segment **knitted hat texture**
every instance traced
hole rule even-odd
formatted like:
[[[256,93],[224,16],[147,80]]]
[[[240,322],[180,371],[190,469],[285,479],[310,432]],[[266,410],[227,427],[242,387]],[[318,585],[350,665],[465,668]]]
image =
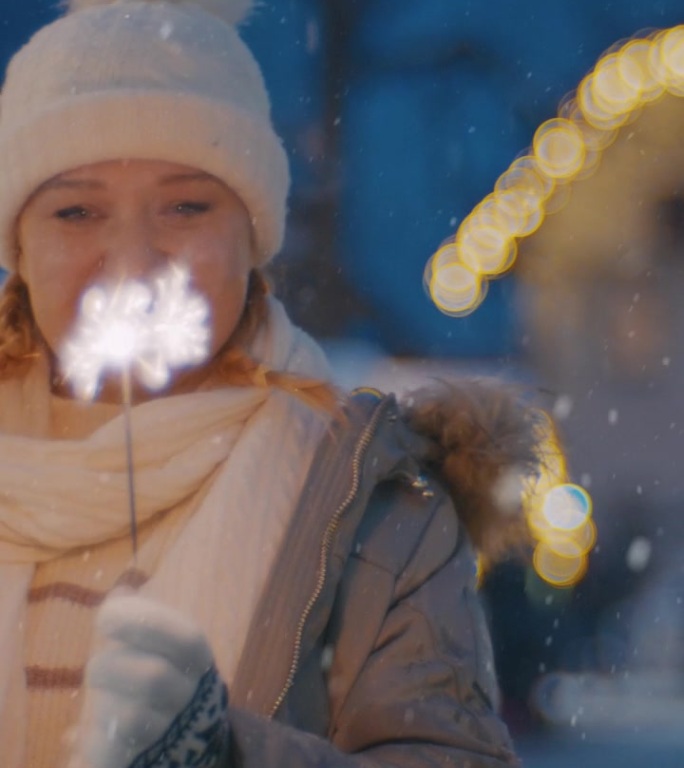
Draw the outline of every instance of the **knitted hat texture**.
[[[18,214],[31,194],[43,183],[58,174],[91,163],[120,159],[162,160],[187,165],[217,176],[241,197],[251,215],[258,250],[257,265],[265,264],[282,246],[289,177],[287,157],[271,123],[269,99],[259,67],[234,27],[250,8],[247,0],[197,0],[193,3],[164,0],[71,0],[68,14],[40,30],[11,60],[0,100],[0,264],[11,271],[15,266],[15,227]]]

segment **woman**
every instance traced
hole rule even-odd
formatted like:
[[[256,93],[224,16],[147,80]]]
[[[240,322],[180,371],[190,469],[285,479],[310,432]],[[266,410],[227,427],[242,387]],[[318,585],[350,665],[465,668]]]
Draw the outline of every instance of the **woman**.
[[[475,591],[475,563],[467,533],[490,554],[518,534],[519,518],[500,526],[491,495],[508,468],[535,464],[534,423],[527,412],[492,389],[454,388],[400,411],[394,400],[368,392],[349,397],[334,390],[322,353],[267,292],[261,271],[282,243],[288,178],[286,158],[270,123],[268,98],[257,65],[234,29],[247,3],[204,0],[204,6],[169,2],[73,0],[68,15],[40,31],[13,59],[7,73],[0,120],[0,256],[9,273],[0,308],[0,483],[0,643],[0,735],[4,766],[21,768],[62,765],[114,768],[149,766],[501,766],[515,763],[506,729],[494,712],[496,693],[489,640]],[[94,403],[76,400],[60,355],[76,324],[82,296],[91,286],[153,281],[169,265],[182,265],[210,308],[211,347],[207,361],[174,372],[164,390],[154,393],[134,381],[132,418],[139,533],[136,557],[131,558],[120,386],[115,375],[103,375]],[[439,478],[457,499],[459,517]]]

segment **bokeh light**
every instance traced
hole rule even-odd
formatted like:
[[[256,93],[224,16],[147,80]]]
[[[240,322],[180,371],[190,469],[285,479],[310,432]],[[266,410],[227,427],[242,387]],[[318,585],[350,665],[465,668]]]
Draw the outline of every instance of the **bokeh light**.
[[[597,537],[597,530],[594,522],[590,517],[580,526],[571,532],[557,528],[550,528],[545,532],[544,540],[547,545],[557,553],[570,557],[576,557],[588,555],[595,546]]]
[[[548,197],[547,195],[541,196],[538,190],[522,186],[516,188],[496,190],[495,194],[496,204],[509,223],[507,231],[511,237],[522,237],[533,233],[540,225],[543,218],[543,208],[544,202]]]
[[[535,571],[548,583],[559,588],[566,588],[577,584],[585,575],[588,563],[586,557],[567,557],[554,551],[544,542],[540,542],[535,549],[533,556]]]
[[[535,134],[533,141],[534,152],[541,169],[549,178],[556,180],[567,180],[574,177],[582,168],[586,150],[582,135],[580,131],[575,124],[562,118],[555,118],[542,124]]]
[[[583,526],[591,515],[592,507],[591,499],[586,491],[578,485],[568,484],[562,484],[553,488],[547,493],[543,503],[542,513],[551,527],[567,531],[572,531]]]
[[[597,534],[592,515],[592,501],[586,490],[577,485],[568,483],[559,483],[548,490],[544,495],[541,504],[530,516],[530,527],[537,541],[533,562],[536,573],[545,581],[553,585],[566,587],[571,586],[582,578],[588,566],[588,556],[595,544]]]
[[[542,124],[534,136],[532,147],[515,160],[496,182],[494,189],[461,223],[451,242],[430,258],[425,271],[425,284],[439,310],[458,317],[473,311],[485,298],[489,279],[505,274],[513,267],[518,254],[518,241],[542,227],[545,217],[562,209],[570,198],[573,182],[589,177],[599,166],[602,154],[614,142],[622,128],[638,118],[643,108],[666,93],[679,97],[684,96],[684,25],[627,41],[605,53],[571,96],[560,105],[557,117]],[[592,515],[591,497],[582,487],[568,483],[564,456],[550,419],[540,419],[540,442],[545,446],[541,473],[524,493],[528,525],[535,542],[533,565],[536,574],[545,582],[557,588],[568,588],[578,583],[586,573],[589,555],[597,541],[597,530]]]
[[[464,219],[454,237],[448,259],[436,253],[429,261],[425,271],[425,287],[440,310],[452,316],[463,316],[473,311],[486,296],[488,280],[505,274],[512,269],[518,254],[517,240],[530,235],[543,225],[545,217],[559,211],[567,203],[573,182],[591,176],[599,166],[602,152],[614,142],[620,129],[638,117],[644,107],[666,92],[677,97],[684,96],[684,24],[617,45],[600,59],[593,70],[581,82],[576,92],[561,103],[557,117],[542,124],[535,134],[532,148],[515,160],[496,182],[493,192]]]
[[[469,227],[460,233],[457,243],[459,256],[464,265],[474,273],[489,276],[500,274],[507,270],[515,259],[517,247],[515,239],[509,235],[501,224],[494,221],[485,225],[478,223]]]
[[[661,72],[664,77],[663,85],[672,94],[678,96],[684,96],[684,27],[676,27],[666,32],[659,40],[659,57],[662,64]]]
[[[542,447],[541,472],[528,487],[524,502],[528,525],[535,542],[533,565],[536,574],[545,582],[555,587],[571,587],[583,578],[588,566],[588,556],[596,542],[597,532],[592,516],[592,500],[586,490],[578,485],[567,482],[567,465],[553,423],[548,416],[541,414],[538,435]]]
[[[603,58],[598,64],[594,72],[592,85],[593,99],[607,114],[617,116],[627,115],[640,104],[645,76],[638,60],[621,52],[617,54],[611,54]]]
[[[629,113],[615,109],[609,100],[604,99],[596,79],[596,73],[592,73],[582,81],[578,90],[578,100],[584,119],[593,127],[600,130],[607,130],[611,131],[621,127],[628,121]]]
[[[622,51],[621,56],[624,60],[637,65],[641,74],[641,90],[640,97],[642,103],[647,103],[654,100],[663,94],[664,88],[663,84],[655,75],[650,63],[650,58],[654,43],[650,40],[632,40],[626,44]],[[626,72],[629,65],[623,64]]]
[[[484,298],[485,286],[479,275],[463,264],[455,263],[450,263],[434,270],[430,282],[430,293],[439,309],[446,314],[456,316],[467,314],[480,304]]]

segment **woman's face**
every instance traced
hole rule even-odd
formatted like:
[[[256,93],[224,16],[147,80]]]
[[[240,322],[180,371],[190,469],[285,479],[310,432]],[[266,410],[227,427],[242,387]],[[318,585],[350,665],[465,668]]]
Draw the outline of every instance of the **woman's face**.
[[[53,352],[58,353],[72,329],[83,292],[93,284],[116,283],[124,279],[144,279],[160,271],[171,262],[187,266],[193,289],[204,295],[211,309],[212,353],[221,348],[236,328],[244,307],[252,254],[252,231],[248,212],[236,194],[217,178],[189,167],[161,161],[134,160],[106,162],[85,166],[60,175],[43,184],[28,201],[18,219],[19,271],[28,287],[33,313],[40,332]]]

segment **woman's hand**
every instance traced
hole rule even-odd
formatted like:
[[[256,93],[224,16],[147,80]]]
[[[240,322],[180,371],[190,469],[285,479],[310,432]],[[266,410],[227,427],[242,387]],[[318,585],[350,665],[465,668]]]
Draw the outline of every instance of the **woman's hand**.
[[[228,741],[227,690],[217,672],[208,642],[194,623],[174,610],[137,595],[111,597],[98,613],[97,630],[109,641],[104,649],[93,656],[86,669],[86,693],[84,709],[76,737],[76,752],[72,766],[92,768],[131,768],[181,766],[188,768],[218,766]]]

